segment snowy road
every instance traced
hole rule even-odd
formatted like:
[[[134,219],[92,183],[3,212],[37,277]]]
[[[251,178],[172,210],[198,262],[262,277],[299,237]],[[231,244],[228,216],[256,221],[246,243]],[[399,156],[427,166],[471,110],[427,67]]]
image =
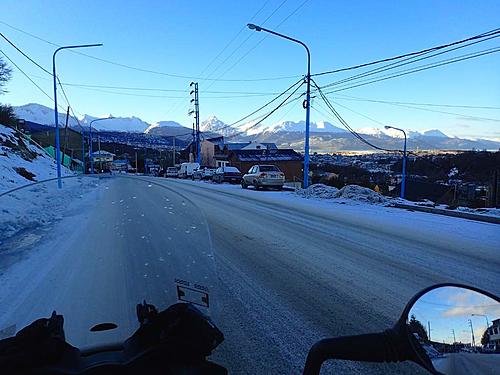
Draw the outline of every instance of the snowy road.
[[[297,198],[290,193],[246,191],[234,186],[185,181],[157,179],[161,184],[189,194],[206,215],[212,233],[217,269],[222,284],[220,300],[226,319],[218,323],[226,334],[226,340],[216,355],[233,371],[243,373],[299,373],[308,349],[319,337],[364,333],[388,328],[399,316],[407,301],[419,290],[434,283],[454,281],[478,286],[500,294],[498,281],[500,228],[495,225],[381,207],[331,205]],[[413,374],[416,367],[409,365],[357,365],[361,374],[369,369],[374,373],[400,372],[404,369]],[[352,366],[344,362],[338,366]]]
[[[109,341],[130,332],[135,327],[134,306],[144,298],[162,307],[175,301],[173,278],[177,277],[205,284],[210,288],[213,304],[210,313],[225,335],[225,340],[212,358],[228,367],[231,373],[300,373],[308,348],[320,338],[382,330],[391,326],[399,316],[407,301],[420,289],[434,283],[450,281],[472,284],[499,294],[498,271],[500,264],[497,247],[500,240],[499,226],[495,225],[376,206],[329,204],[297,197],[290,193],[245,191],[234,186],[140,177],[112,179],[102,185],[100,192],[86,211],[66,218],[58,224],[59,235],[41,241],[32,258],[27,260],[38,265],[34,272],[26,272],[26,262],[0,276],[3,286],[0,292],[0,329],[11,323],[21,324],[40,316],[46,316],[55,308],[66,315],[65,326],[69,339],[80,345]],[[354,373],[416,373],[416,365],[379,365],[338,362],[329,364],[329,369],[344,373],[348,368]],[[96,334],[87,332],[90,326],[102,321],[118,322],[120,330]],[[207,226],[211,230],[212,252]]]

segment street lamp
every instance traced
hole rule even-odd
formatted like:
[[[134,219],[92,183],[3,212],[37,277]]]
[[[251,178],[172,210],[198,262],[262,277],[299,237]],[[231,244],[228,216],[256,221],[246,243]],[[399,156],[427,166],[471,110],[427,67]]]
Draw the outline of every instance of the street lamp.
[[[56,63],[56,55],[60,50],[67,49],[94,47],[102,46],[102,44],[88,44],[84,45],[79,45],[65,46],[57,48],[53,54],[53,80],[54,100],[54,104],[55,112],[54,110],[55,122],[55,138],[56,148],[55,152],[56,154],[57,174],[58,184],[58,188],[62,188],[61,171],[60,139],[59,130],[58,116],[57,93],[57,86]]]
[[[306,44],[298,40],[276,32],[259,26],[254,24],[247,24],[247,26],[250,30],[254,30],[258,32],[263,31],[280,37],[302,45],[306,49],[307,55],[307,74],[306,78],[307,82],[306,99],[304,106],[306,110],[306,127],[305,131],[304,170],[303,181],[304,188],[308,188],[309,178],[309,143],[310,121],[310,80],[311,76],[310,69],[310,53],[309,49]]]
[[[100,118],[92,120],[91,120],[89,128],[89,153],[91,168],[91,174],[94,174],[94,162],[92,154],[93,153],[92,138],[92,125],[94,122],[112,119],[114,119],[114,117],[112,116],[110,116],[106,118]]]
[[[403,200],[405,197],[406,173],[406,163],[407,143],[407,137],[406,132],[402,129],[391,126],[386,125],[384,129],[393,129],[402,132],[404,136],[404,147],[403,151],[402,172],[402,176],[401,189],[400,196]]]
[[[489,327],[489,321],[487,315],[483,314],[471,314],[471,316],[481,316],[485,318],[487,326],[488,329]]]

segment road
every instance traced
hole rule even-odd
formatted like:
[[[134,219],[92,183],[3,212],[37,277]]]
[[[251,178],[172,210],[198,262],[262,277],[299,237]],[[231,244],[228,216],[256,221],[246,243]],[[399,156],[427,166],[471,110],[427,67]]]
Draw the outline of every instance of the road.
[[[84,213],[66,218],[58,228],[63,235],[46,238],[36,251],[41,258],[54,251],[50,266],[40,266],[39,275],[9,280],[10,292],[4,294],[0,302],[12,301],[9,309],[0,312],[0,328],[10,321],[21,325],[33,318],[49,314],[54,307],[66,315],[65,324],[68,338],[79,346],[119,339],[135,328],[135,304],[145,298],[161,307],[175,301],[174,278],[205,284],[210,290],[211,305],[208,312],[225,335],[225,341],[211,358],[237,374],[299,374],[310,346],[320,338],[378,331],[388,328],[398,319],[407,301],[419,290],[434,283],[454,281],[475,285],[499,294],[498,271],[500,263],[495,251],[499,238],[498,226],[485,223],[467,223],[468,232],[460,230],[461,219],[440,217],[433,227],[433,215],[377,207],[365,211],[355,206],[333,209],[300,199],[281,199],[289,193],[246,191],[197,182],[138,177],[123,177],[103,182],[98,196]],[[366,364],[330,361],[325,369],[333,373],[419,373],[418,366],[411,364]],[[96,334],[87,332],[91,325],[105,321],[118,322],[119,330]],[[14,287],[23,281],[26,290],[21,293]]]
[[[468,375],[468,374],[485,375],[492,375],[498,373],[498,369],[500,368],[500,356],[495,354],[463,353],[451,353],[453,354],[448,354],[443,358],[438,358],[433,361],[434,367],[439,371],[445,374]]]

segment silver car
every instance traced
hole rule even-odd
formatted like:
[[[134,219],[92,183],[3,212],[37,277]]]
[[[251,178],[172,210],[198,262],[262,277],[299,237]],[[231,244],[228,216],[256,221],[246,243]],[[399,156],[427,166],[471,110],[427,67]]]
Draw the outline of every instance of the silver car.
[[[248,186],[252,186],[258,189],[262,188],[271,187],[280,190],[282,190],[285,180],[285,175],[277,166],[273,165],[253,165],[250,169],[243,177],[241,181],[241,185],[245,190]]]

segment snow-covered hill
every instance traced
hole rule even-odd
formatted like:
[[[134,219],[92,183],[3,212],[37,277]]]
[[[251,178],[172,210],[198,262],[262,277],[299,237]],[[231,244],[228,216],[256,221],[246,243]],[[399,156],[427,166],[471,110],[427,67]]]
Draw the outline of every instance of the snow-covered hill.
[[[229,136],[234,134],[237,132],[241,131],[241,129],[237,129],[234,127],[230,127],[225,123],[217,118],[215,115],[211,115],[205,120],[200,124],[200,130],[204,132],[222,134],[220,135]]]
[[[179,128],[179,127],[183,128],[183,126],[177,122],[173,121],[160,121],[149,125],[149,127],[143,132],[148,133],[153,129],[158,128]]]
[[[18,118],[37,123],[45,125],[54,126],[55,124],[54,113],[54,109],[35,103],[30,103],[22,106],[13,107],[15,113]],[[66,113],[59,112],[59,124],[64,125],[66,118]],[[70,126],[77,126],[77,121],[74,117],[70,116],[68,122]]]
[[[50,157],[41,149],[35,145],[30,144],[25,140],[14,130],[6,126],[0,125],[0,193],[24,185],[34,182],[50,178],[57,177],[55,160]],[[69,175],[73,173],[62,165],[62,171],[63,175]]]
[[[85,115],[80,122],[83,126],[89,126],[91,121],[98,118],[103,118],[110,117],[107,120],[97,121],[92,124],[92,127],[99,130],[115,131],[136,132],[144,132],[150,125],[147,123],[136,117],[114,117],[110,115],[95,117],[89,115]]]

